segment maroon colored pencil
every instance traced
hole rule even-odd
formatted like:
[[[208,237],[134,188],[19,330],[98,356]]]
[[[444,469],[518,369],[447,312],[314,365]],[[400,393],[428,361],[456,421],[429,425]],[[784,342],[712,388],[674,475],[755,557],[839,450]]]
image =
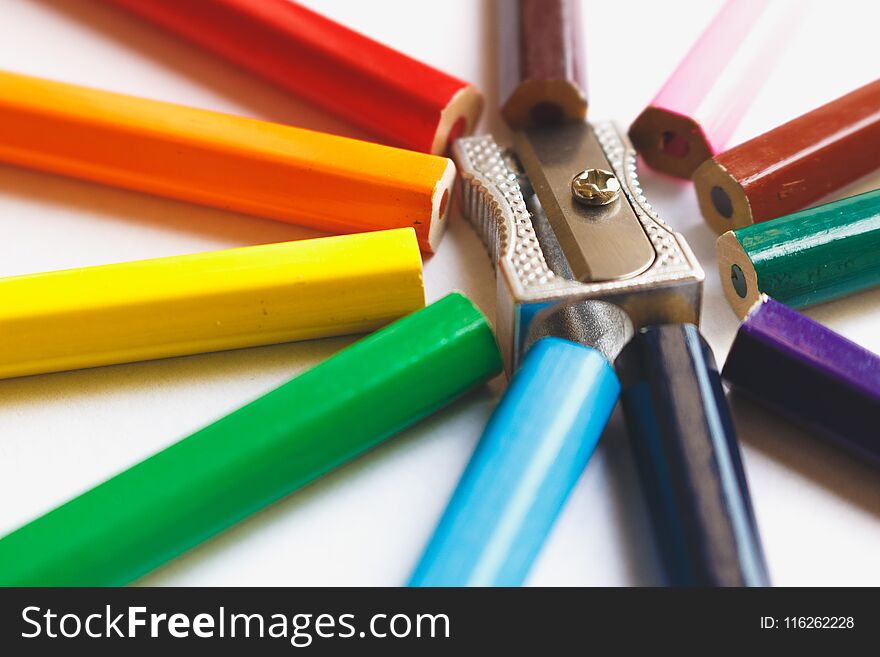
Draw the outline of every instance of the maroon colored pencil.
[[[501,96],[503,103],[501,110],[503,116],[512,129],[543,125],[552,125],[568,121],[582,121],[586,118],[587,104],[582,38],[580,31],[579,3],[575,0],[510,0],[497,3],[499,26]]]
[[[793,213],[880,167],[880,79],[860,88],[708,160],[698,168],[693,177],[701,211],[707,223],[719,233]]]

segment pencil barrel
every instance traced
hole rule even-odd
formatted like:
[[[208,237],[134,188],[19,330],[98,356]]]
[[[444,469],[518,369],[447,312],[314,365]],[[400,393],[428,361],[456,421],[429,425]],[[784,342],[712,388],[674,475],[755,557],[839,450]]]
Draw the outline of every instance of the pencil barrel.
[[[454,293],[352,345],[311,370],[0,539],[0,585],[75,585],[106,586],[126,584],[348,461],[433,412],[501,371],[500,355],[487,319],[464,297]]]
[[[622,386],[621,398],[630,440],[669,583],[675,586],[763,586],[769,583],[762,549],[733,422],[711,350],[694,325],[655,325],[641,330],[617,357],[616,367]]]
[[[0,279],[0,378],[19,376],[354,333],[372,331],[424,306],[421,259],[416,240],[411,228],[355,235],[332,237],[44,273]]]
[[[0,71],[0,161],[181,200],[298,224],[333,233],[348,233],[406,227],[415,228],[422,250],[433,251],[444,233],[456,168],[449,159],[262,121],[129,96]]]
[[[877,430],[880,413],[880,357],[809,318],[764,295],[739,328],[723,370],[723,378],[737,390],[853,454],[861,460],[880,465],[880,435]]]
[[[475,87],[363,35],[296,3],[284,0],[110,0],[115,4],[201,46],[354,124],[374,134],[384,143],[428,153],[445,154],[449,142],[473,131],[482,107],[482,99]]]
[[[619,385],[612,368],[598,350],[557,338],[542,338],[529,350],[485,429],[479,443],[411,579],[410,586],[516,586],[522,584],[564,504],[590,458],[618,398]]]
[[[728,150],[703,163],[693,177],[701,212],[706,222],[719,233],[790,214],[805,207],[880,167],[880,80],[876,80],[841,97]]]
[[[802,308],[836,299],[880,285],[880,189],[724,233],[718,240],[717,247],[719,272],[725,293],[732,307],[741,318],[745,317],[763,293],[790,307]]]
[[[805,11],[805,3],[786,0],[727,0],[651,102],[632,124],[629,131],[631,141],[649,166],[668,175],[689,179],[700,164],[724,148],[746,111],[760,91],[796,31]]]
[[[575,0],[512,0],[495,4],[498,13],[500,78],[503,117],[512,128],[522,128],[556,124],[568,121],[584,121],[587,111],[586,68],[580,14],[581,4]]]

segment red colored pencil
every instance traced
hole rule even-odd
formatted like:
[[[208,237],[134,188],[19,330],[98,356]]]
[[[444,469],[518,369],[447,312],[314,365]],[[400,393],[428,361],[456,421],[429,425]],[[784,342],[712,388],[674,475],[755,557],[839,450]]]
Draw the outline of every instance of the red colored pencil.
[[[452,140],[473,130],[482,108],[482,97],[475,87],[356,32],[317,13],[288,0],[108,0],[225,58],[369,131],[385,143],[424,152],[443,154]]]

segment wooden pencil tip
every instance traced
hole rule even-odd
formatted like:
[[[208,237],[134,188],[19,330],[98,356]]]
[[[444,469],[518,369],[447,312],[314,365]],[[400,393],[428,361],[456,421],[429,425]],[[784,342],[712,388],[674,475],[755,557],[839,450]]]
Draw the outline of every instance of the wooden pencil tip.
[[[707,160],[694,171],[693,182],[701,213],[705,221],[717,234],[721,233],[753,224],[750,203],[743,189],[732,175],[715,158]]]
[[[716,248],[719,274],[723,290],[728,301],[734,311],[740,319],[745,318],[761,297],[757,275],[755,268],[733,231],[727,231],[716,241]]]
[[[671,176],[684,179],[690,179],[697,167],[713,155],[712,149],[701,127],[691,118],[655,107],[649,106],[638,116],[629,129],[629,138],[647,165],[656,170]]]
[[[532,79],[520,83],[509,96],[501,109],[502,116],[512,129],[518,129],[558,124],[568,122],[581,122],[586,119],[588,104],[581,90],[567,80],[552,80]]]
[[[431,146],[430,153],[437,155],[447,155],[452,143],[459,138],[471,134],[475,129],[481,115],[484,103],[482,95],[476,87],[468,85],[456,92],[441,113],[440,117]]]
[[[425,253],[434,254],[446,230],[451,203],[452,193],[455,180],[456,168],[452,160],[448,159],[446,168],[436,185],[432,199],[432,206],[430,223],[426,231],[420,230],[421,226],[416,228],[421,248]]]

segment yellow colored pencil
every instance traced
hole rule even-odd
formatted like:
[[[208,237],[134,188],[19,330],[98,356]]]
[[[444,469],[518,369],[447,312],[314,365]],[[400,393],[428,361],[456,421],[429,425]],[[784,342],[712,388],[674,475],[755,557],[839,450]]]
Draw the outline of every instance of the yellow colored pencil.
[[[0,379],[19,376],[370,331],[424,306],[420,253],[415,233],[410,227],[376,232],[266,245],[4,278],[0,280]]]

